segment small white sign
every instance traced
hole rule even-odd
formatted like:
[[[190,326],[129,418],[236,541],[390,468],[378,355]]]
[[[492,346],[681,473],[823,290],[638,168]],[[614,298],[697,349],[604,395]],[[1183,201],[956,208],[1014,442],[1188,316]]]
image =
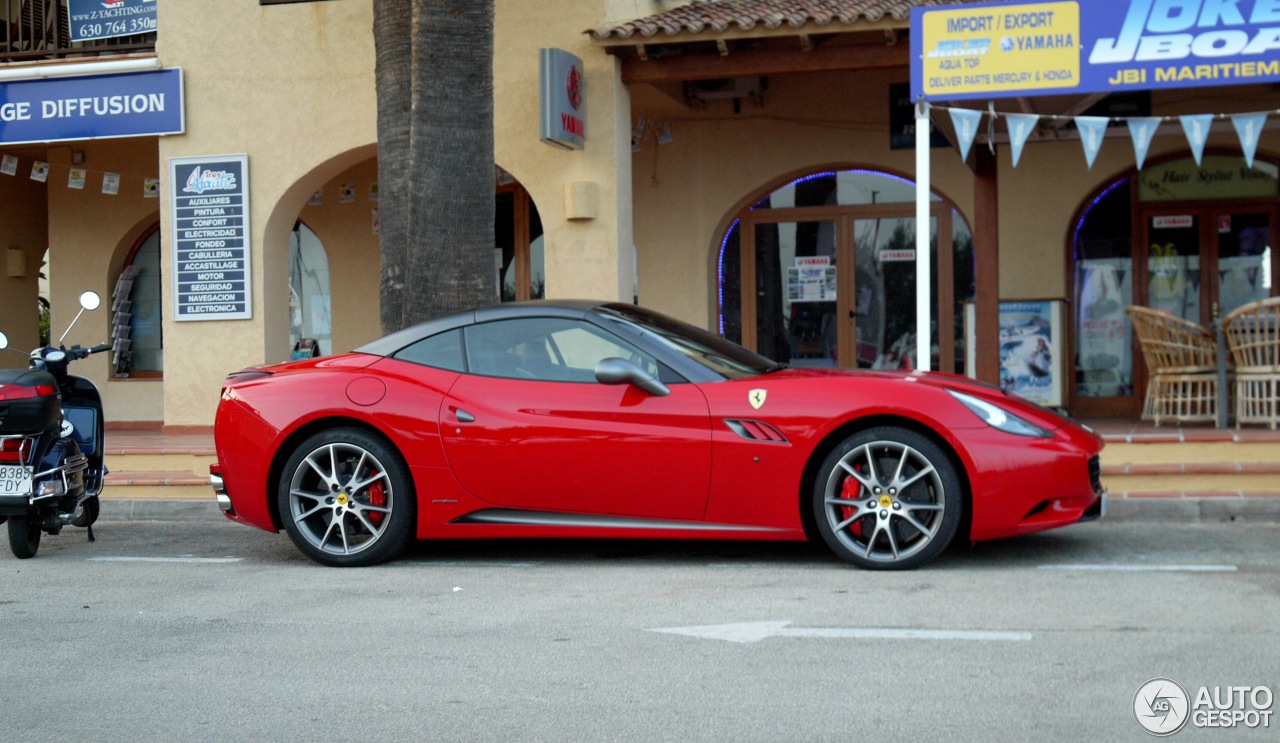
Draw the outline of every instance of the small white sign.
[[[1152,223],[1153,228],[1158,229],[1166,229],[1189,228],[1194,225],[1194,220],[1192,215],[1171,215],[1169,216],[1158,216],[1153,218]]]
[[[916,251],[913,249],[897,249],[895,250],[880,250],[879,256],[882,263],[891,262],[914,262],[916,259]]]

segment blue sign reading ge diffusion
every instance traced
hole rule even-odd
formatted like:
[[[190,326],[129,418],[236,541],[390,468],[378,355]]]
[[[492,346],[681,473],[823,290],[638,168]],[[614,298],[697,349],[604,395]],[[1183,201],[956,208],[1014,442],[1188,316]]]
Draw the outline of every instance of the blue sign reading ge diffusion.
[[[70,23],[71,41],[75,42],[149,33],[157,30],[157,19],[156,0],[68,0]]]
[[[184,132],[183,78],[181,68],[136,73],[0,82],[0,145],[153,135],[176,134]]]

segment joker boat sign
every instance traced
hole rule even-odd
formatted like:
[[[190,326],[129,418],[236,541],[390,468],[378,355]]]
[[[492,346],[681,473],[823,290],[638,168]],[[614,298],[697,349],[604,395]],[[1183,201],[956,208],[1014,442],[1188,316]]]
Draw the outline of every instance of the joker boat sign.
[[[1242,55],[1262,62],[1269,53],[1272,60],[1280,50],[1280,0],[1181,0],[1133,0],[1117,37],[1099,39],[1093,46],[1089,60],[1091,64],[1122,64],[1136,62],[1184,60],[1190,58],[1211,62],[1221,58]]]

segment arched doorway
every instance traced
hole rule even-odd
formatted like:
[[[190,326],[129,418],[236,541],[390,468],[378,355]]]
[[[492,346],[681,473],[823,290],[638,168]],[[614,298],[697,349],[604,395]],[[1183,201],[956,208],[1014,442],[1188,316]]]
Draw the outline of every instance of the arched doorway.
[[[332,353],[332,304],[328,258],[323,245],[315,233],[299,220],[290,236],[289,251],[289,294],[290,344],[296,355],[309,356],[314,348],[314,355],[328,355]]]
[[[720,242],[717,270],[720,334],[774,359],[795,365],[876,368],[907,368],[912,362],[915,345],[915,251],[914,182],[899,175],[877,170],[850,168],[809,173],[768,188],[738,212]],[[933,368],[963,373],[963,303],[974,300],[972,237],[968,225],[953,205],[934,193],[930,224],[932,260]]]
[[[123,265],[112,302],[113,376],[136,378],[162,378],[164,369],[164,351],[162,313],[165,283],[161,270],[161,234],[158,220],[145,231],[131,249]]]
[[[1209,154],[1198,164],[1186,155],[1147,164],[1143,171],[1126,174],[1093,193],[1080,210],[1068,241],[1075,311],[1073,322],[1075,375],[1071,406],[1075,415],[1137,417],[1145,384],[1139,350],[1123,308],[1131,304],[1146,306],[1208,326],[1236,307],[1279,293],[1273,277],[1280,266],[1280,257],[1273,248],[1280,225],[1280,167],[1258,159],[1250,169],[1238,155]]]
[[[545,298],[544,234],[539,212],[526,189],[507,172],[498,167],[497,174],[495,227],[495,263],[498,274],[497,284],[501,302]]]

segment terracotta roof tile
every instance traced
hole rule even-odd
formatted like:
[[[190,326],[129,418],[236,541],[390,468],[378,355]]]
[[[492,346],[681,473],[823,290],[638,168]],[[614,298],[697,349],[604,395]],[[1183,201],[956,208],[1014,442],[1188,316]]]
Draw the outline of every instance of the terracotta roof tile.
[[[808,26],[825,27],[833,23],[854,24],[861,20],[876,22],[888,17],[900,21],[907,21],[912,7],[971,3],[980,0],[695,0],[688,5],[615,26],[593,29],[588,32],[597,40],[622,39],[638,36],[648,38],[660,35],[674,37],[684,34],[721,33],[731,29],[750,30],[761,25],[770,29],[780,28],[784,23],[796,29]]]

